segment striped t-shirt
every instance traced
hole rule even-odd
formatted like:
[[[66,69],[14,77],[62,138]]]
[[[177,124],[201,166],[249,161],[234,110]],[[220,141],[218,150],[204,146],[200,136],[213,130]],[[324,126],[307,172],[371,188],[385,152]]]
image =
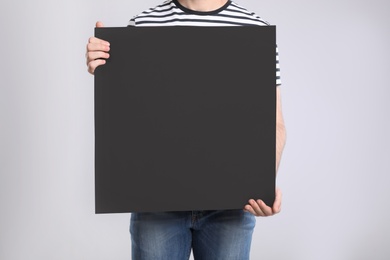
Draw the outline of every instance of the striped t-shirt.
[[[146,10],[138,15],[134,16],[129,22],[129,26],[208,26],[266,26],[270,24],[262,19],[254,13],[248,11],[248,10],[232,1],[227,1],[225,5],[215,10],[206,12],[202,11],[195,11],[187,8],[182,5],[176,0],[166,0],[161,4],[153,8]],[[276,48],[276,85],[281,85],[278,51]]]

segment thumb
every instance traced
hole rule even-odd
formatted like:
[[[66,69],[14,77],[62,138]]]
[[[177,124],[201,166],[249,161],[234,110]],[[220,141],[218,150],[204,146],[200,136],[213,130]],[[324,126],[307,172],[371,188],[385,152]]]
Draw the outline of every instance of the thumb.
[[[98,21],[97,23],[96,21],[96,27],[104,27],[104,24],[102,22]]]

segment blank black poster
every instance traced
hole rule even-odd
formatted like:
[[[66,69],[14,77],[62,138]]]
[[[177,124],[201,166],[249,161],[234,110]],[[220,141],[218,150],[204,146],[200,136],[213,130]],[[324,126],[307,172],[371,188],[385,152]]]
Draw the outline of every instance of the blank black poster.
[[[95,178],[96,212],[101,213],[235,209],[242,209],[250,198],[262,199],[269,205],[273,204],[275,194],[276,69],[275,43],[275,26],[241,26],[237,27],[160,27],[96,28],[95,36],[111,42],[110,57],[105,65],[97,68],[95,74]]]

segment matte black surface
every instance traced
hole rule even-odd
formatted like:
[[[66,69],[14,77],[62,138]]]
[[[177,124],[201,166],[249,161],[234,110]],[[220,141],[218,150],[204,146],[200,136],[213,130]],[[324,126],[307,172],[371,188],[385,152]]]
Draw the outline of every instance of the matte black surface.
[[[275,26],[249,26],[245,27],[150,27],[96,28],[95,36],[111,42],[110,58],[106,65],[96,68],[95,75],[95,170],[96,213],[142,212],[195,210],[242,209],[250,198],[261,198],[269,205],[273,204],[275,193],[275,137],[276,125]]]

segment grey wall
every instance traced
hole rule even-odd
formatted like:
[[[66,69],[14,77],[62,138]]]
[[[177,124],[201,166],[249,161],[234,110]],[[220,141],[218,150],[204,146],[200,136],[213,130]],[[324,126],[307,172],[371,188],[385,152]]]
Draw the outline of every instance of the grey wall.
[[[341,260],[390,259],[390,212],[388,200],[390,196],[389,159],[390,155],[389,88],[390,4],[387,0],[293,1],[256,1],[243,0],[236,1],[277,26],[283,85],[283,106],[288,133],[288,140],[277,181],[284,194],[282,214],[271,218],[258,218],[253,242],[252,259]],[[161,2],[156,0],[80,1],[19,1],[1,0],[0,7],[1,36],[0,41],[0,121],[0,259],[9,260],[32,259],[130,259],[129,214],[94,215],[94,161],[93,78],[86,71],[84,53],[88,37],[92,35],[95,20],[103,20],[107,26],[125,26],[132,16]]]

